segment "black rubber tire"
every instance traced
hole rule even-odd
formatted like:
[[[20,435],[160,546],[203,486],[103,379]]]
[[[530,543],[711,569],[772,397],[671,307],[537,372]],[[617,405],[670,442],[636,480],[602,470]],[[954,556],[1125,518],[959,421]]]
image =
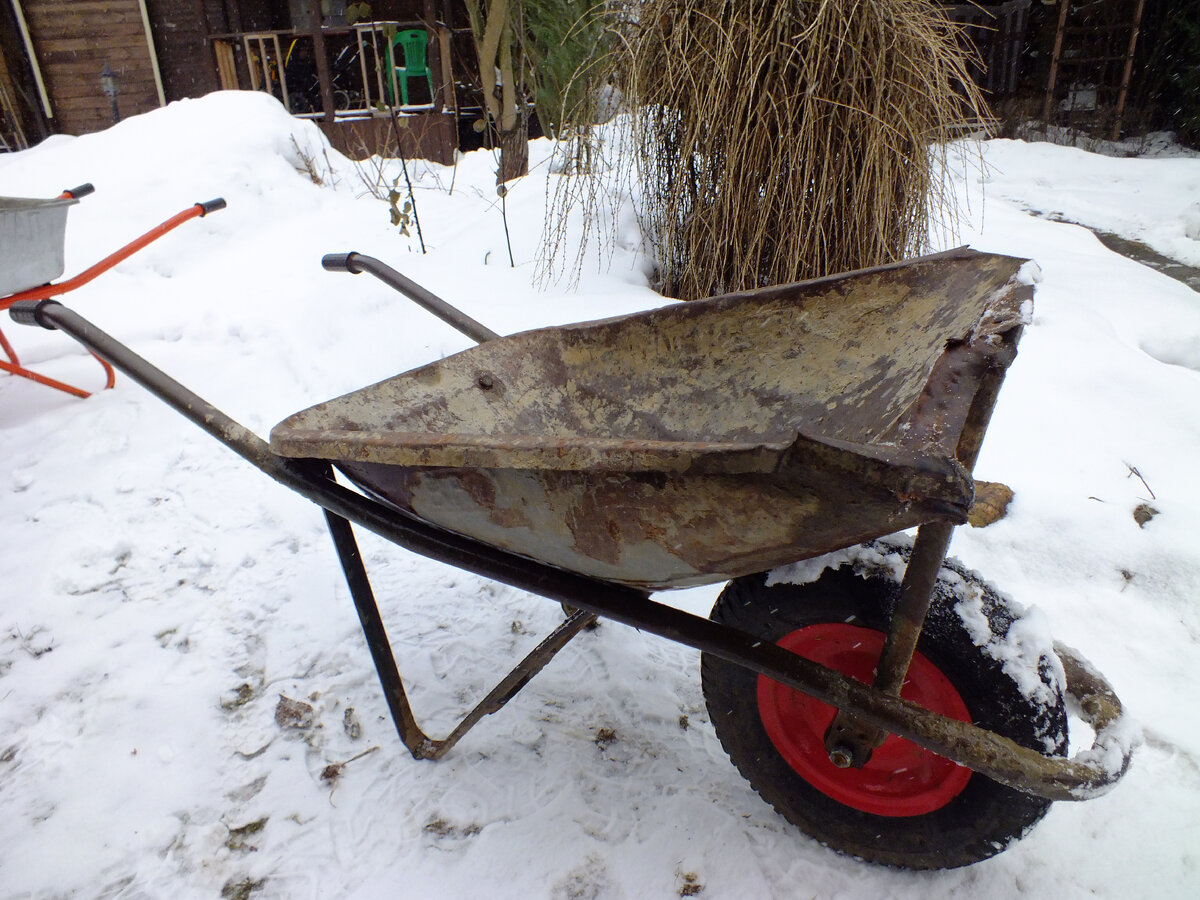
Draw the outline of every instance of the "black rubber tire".
[[[940,809],[914,816],[891,817],[868,813],[840,803],[806,781],[782,757],[765,730],[759,714],[756,673],[706,654],[701,659],[702,685],[711,721],[726,752],[750,785],[787,820],[832,849],[873,863],[917,869],[944,869],[967,865],[993,856],[1026,832],[1047,813],[1051,801],[1010,789],[976,773],[961,792]],[[966,704],[975,723],[1044,753],[1049,743],[1060,756],[1067,751],[1066,708],[1044,658],[1038,672],[1057,698],[1057,703],[1036,702],[1025,697],[999,663],[974,644],[953,607],[958,600],[944,575],[939,581],[918,649],[949,679]],[[774,642],[797,629],[816,623],[845,622],[885,632],[898,588],[892,578],[876,573],[864,576],[845,566],[825,571],[815,583],[767,585],[763,574],[738,578],[725,588],[712,610],[712,619]],[[1009,605],[983,584],[983,606],[994,634],[1004,635],[1015,617]],[[973,574],[954,567],[942,570],[981,584]]]

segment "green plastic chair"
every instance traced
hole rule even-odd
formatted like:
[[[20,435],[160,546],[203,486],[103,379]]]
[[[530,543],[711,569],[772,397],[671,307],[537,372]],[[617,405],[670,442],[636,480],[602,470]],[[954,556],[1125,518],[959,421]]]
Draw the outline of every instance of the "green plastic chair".
[[[432,101],[433,95],[432,75],[426,60],[428,34],[423,28],[396,32],[390,44],[391,63],[394,68],[401,95],[402,105],[409,106],[409,80],[413,78],[425,78]],[[397,47],[403,55],[403,66],[397,65],[396,60]],[[387,84],[388,100],[393,102],[391,78]]]

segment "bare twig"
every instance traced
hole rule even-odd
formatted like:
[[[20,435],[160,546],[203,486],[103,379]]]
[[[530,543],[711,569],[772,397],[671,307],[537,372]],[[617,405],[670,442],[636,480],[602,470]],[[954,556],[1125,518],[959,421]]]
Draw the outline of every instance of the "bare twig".
[[[19,643],[19,646],[33,658],[36,659],[52,651],[54,647],[52,643],[48,644],[44,647],[40,648],[34,648],[31,644],[31,639],[42,630],[40,627],[35,627],[34,631],[28,637],[24,635],[19,626],[14,626]]]
[[[1127,478],[1135,476],[1139,479],[1146,489],[1150,494],[1151,499],[1157,499],[1155,494],[1146,481],[1138,469],[1126,462],[1125,464],[1129,470]]]
[[[416,200],[409,175],[407,161],[401,146],[396,109],[390,106],[390,133],[395,140],[396,154],[400,161],[403,175],[408,193],[408,198],[411,205],[412,215],[423,256],[427,252],[419,219]]]
[[[307,175],[314,184],[321,186],[325,184],[325,175],[321,170],[313,153],[302,148],[293,133],[290,138],[298,164],[293,163],[297,170],[303,174]],[[333,174],[332,166],[329,162],[328,155],[324,154],[329,173]]]
[[[322,770],[321,779],[327,782],[333,782],[340,776],[342,771],[348,764],[357,760],[375,751],[379,750],[379,746],[373,746],[340,763],[333,763],[329,764]]]
[[[511,240],[506,211],[506,199],[508,190],[506,185],[502,184],[496,188],[500,198],[500,208],[502,221],[506,240],[506,245],[511,268],[515,268],[515,263],[511,244]]]

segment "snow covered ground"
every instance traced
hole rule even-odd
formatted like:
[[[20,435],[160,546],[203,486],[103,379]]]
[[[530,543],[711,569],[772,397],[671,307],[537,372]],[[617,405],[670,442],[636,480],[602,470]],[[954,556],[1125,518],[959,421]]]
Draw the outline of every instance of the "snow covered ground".
[[[965,870],[921,874],[871,867],[834,854],[806,839],[758,799],[726,759],[706,719],[694,652],[611,623],[580,637],[502,713],[485,721],[442,763],[413,762],[396,740],[319,510],[265,478],[122,376],[114,389],[81,402],[15,377],[0,377],[0,897],[632,898],[700,895],[713,898],[1194,897],[1200,878],[1200,477],[1200,296],[1181,284],[1112,253],[1070,219],[1141,241],[1181,261],[1200,266],[1200,159],[1113,159],[1053,145],[995,141],[953,177],[972,208],[961,239],[980,249],[1035,258],[1043,271],[1034,317],[1001,397],[977,472],[1016,490],[1009,517],[986,529],[959,528],[951,552],[1024,604],[1040,608],[1058,638],[1079,649],[1109,677],[1147,736],[1128,776],[1111,794],[1083,804],[1059,803],[1028,837],[993,859]],[[188,224],[68,299],[79,311],[259,434],[293,411],[466,347],[468,341],[372,279],[322,272],[321,254],[352,249],[380,257],[499,332],[617,314],[662,303],[647,287],[630,222],[620,222],[611,270],[585,269],[579,291],[532,289],[549,169],[545,142],[533,145],[534,171],[506,197],[516,268],[510,268],[489,153],[468,155],[455,171],[419,162],[411,168],[428,255],[389,226],[387,205],[368,196],[352,164],[322,151],[316,131],[261,94],[222,94],[176,104],[84,138],[60,138],[0,159],[0,195],[45,196],[87,180],[98,188],[69,213],[68,276],[190,203],[224,195],[229,209]],[[361,540],[417,712],[442,732],[562,615],[556,605],[426,561],[364,534]],[[13,324],[0,325],[27,363],[56,378],[98,387],[101,370],[66,337]],[[287,728],[275,720],[281,695],[312,705],[311,721]],[[713,588],[666,595],[683,609],[706,613]],[[1141,528],[1133,511],[1147,501],[1158,513]]]

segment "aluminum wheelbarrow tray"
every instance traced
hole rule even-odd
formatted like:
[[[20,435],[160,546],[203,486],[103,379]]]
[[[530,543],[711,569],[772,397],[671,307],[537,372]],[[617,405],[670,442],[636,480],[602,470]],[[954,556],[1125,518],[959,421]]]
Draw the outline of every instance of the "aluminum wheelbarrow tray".
[[[73,195],[49,199],[0,197],[0,247],[4,247],[4,258],[0,270],[0,297],[12,294],[49,282],[61,275],[64,269],[64,252],[65,232],[68,209],[79,201]]]
[[[992,855],[1043,815],[1051,799],[1086,799],[1115,784],[1130,763],[1129,729],[1113,691],[1091,667],[1060,645],[1037,665],[1050,701],[1022,695],[954,616],[954,590],[978,605],[999,635],[1016,615],[998,595],[944,559],[953,528],[964,521],[973,493],[971,471],[1033,292],[1019,275],[1023,260],[962,250],[828,278],[667,307],[612,319],[499,337],[379,262],[355,253],[326,257],[326,268],[374,274],[481,342],[479,346],[296,414],[275,427],[270,445],[53,300],[13,307],[14,319],[66,331],[272,477],[323,506],[398,734],[415,758],[438,758],[483,716],[496,711],[597,615],[698,648],[710,717],[730,756],[763,797],[817,839],[871,861],[925,868],[961,865]],[[442,741],[421,732],[408,701],[350,524],[364,526],[407,549],[563,603],[575,610]],[[917,526],[911,549],[871,542],[848,567],[830,569],[812,584],[778,584],[763,572]],[[655,602],[648,590],[731,580],[709,620]],[[1093,748],[1067,759],[1064,691],[1097,733]],[[877,570],[882,560],[902,561],[903,579],[880,578]],[[336,483],[333,466],[363,490],[361,494]]]

